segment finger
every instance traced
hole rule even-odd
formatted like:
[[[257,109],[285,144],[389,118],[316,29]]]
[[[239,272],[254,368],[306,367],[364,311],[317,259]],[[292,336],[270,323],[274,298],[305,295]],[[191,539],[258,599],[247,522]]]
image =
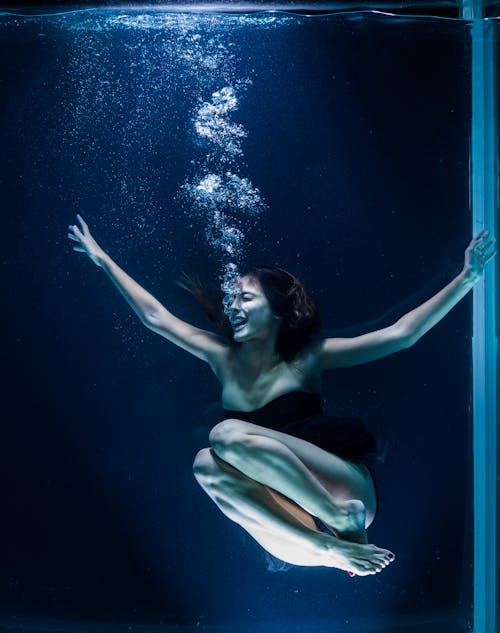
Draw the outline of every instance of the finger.
[[[78,214],[77,213],[77,217],[84,231],[87,230],[88,230],[88,226],[82,217]]]
[[[494,250],[496,250],[495,243],[496,241],[494,237],[493,239],[488,242],[482,249],[483,254],[486,254],[493,249]]]
[[[482,242],[483,242],[489,232],[485,229],[484,229],[478,233],[472,240],[470,244],[470,246],[474,247],[478,245]]]
[[[74,251],[81,252],[87,252],[82,247],[74,246],[73,249]]]
[[[476,235],[474,239],[479,239],[484,236],[488,234],[489,234],[489,232],[488,230],[484,228],[478,233]]]
[[[73,240],[78,242],[80,241],[74,234],[70,233],[68,233],[68,238],[72,239]]]
[[[484,241],[486,240],[486,236],[483,236],[483,237],[477,240],[473,246],[473,250],[482,253],[486,252],[495,242],[494,238],[488,242]]]

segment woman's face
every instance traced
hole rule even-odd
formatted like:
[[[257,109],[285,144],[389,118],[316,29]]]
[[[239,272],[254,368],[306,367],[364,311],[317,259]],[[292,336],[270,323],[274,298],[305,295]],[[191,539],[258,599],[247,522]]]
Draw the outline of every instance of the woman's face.
[[[243,342],[255,339],[265,339],[277,332],[281,319],[272,312],[269,302],[258,280],[251,276],[244,276],[239,279],[237,288],[234,293],[224,298],[225,312],[230,320],[234,335],[234,341]]]

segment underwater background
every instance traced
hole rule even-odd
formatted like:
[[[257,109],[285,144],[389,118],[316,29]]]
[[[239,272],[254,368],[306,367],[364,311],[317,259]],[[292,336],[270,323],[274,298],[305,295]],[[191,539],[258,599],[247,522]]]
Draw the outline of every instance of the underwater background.
[[[71,247],[65,233],[80,212],[98,242],[127,272],[181,318],[205,328],[207,324],[191,297],[174,283],[182,271],[217,280],[227,265],[277,264],[300,277],[318,303],[326,335],[352,336],[388,325],[446,285],[462,268],[464,251],[470,240],[470,23],[458,20],[361,12],[312,16],[272,13],[229,15],[105,9],[46,16],[0,16],[1,165],[4,370],[3,391],[5,439],[0,463],[3,507],[0,567],[0,613],[9,616],[205,628],[215,624],[238,631],[347,630],[388,630],[387,621],[399,618],[423,631],[445,621],[448,631],[468,631],[472,620],[473,554],[470,337],[472,296],[468,296],[412,348],[378,361],[325,373],[323,393],[327,414],[372,416],[389,440],[385,462],[375,466],[381,504],[368,541],[396,552],[396,561],[379,575],[361,578],[327,568],[296,568],[282,574],[266,571],[262,550],[214,506],[192,477],[191,462],[222,413],[218,384],[207,366],[142,327],[103,272]]]

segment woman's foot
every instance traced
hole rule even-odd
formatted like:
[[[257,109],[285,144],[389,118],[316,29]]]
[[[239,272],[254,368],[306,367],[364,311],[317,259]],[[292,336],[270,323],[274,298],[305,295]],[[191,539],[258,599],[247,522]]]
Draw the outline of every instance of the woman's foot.
[[[381,571],[391,563],[395,558],[394,554],[387,550],[378,547],[372,544],[360,544],[339,539],[320,534],[319,536],[322,543],[323,552],[322,561],[324,566],[333,567],[347,571],[351,575],[358,575],[363,576],[376,574]]]

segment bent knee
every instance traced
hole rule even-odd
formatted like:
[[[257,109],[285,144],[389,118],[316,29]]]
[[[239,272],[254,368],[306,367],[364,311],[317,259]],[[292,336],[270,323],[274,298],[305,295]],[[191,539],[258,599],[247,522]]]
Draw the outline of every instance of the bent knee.
[[[240,420],[234,419],[226,419],[214,426],[209,435],[209,443],[217,455],[222,456],[222,454],[226,454],[228,450],[233,449],[239,444],[241,444],[245,436],[245,427],[246,423]]]
[[[207,447],[200,450],[195,456],[192,467],[194,476],[197,480],[206,479],[212,477],[217,467],[213,454],[212,449]]]

